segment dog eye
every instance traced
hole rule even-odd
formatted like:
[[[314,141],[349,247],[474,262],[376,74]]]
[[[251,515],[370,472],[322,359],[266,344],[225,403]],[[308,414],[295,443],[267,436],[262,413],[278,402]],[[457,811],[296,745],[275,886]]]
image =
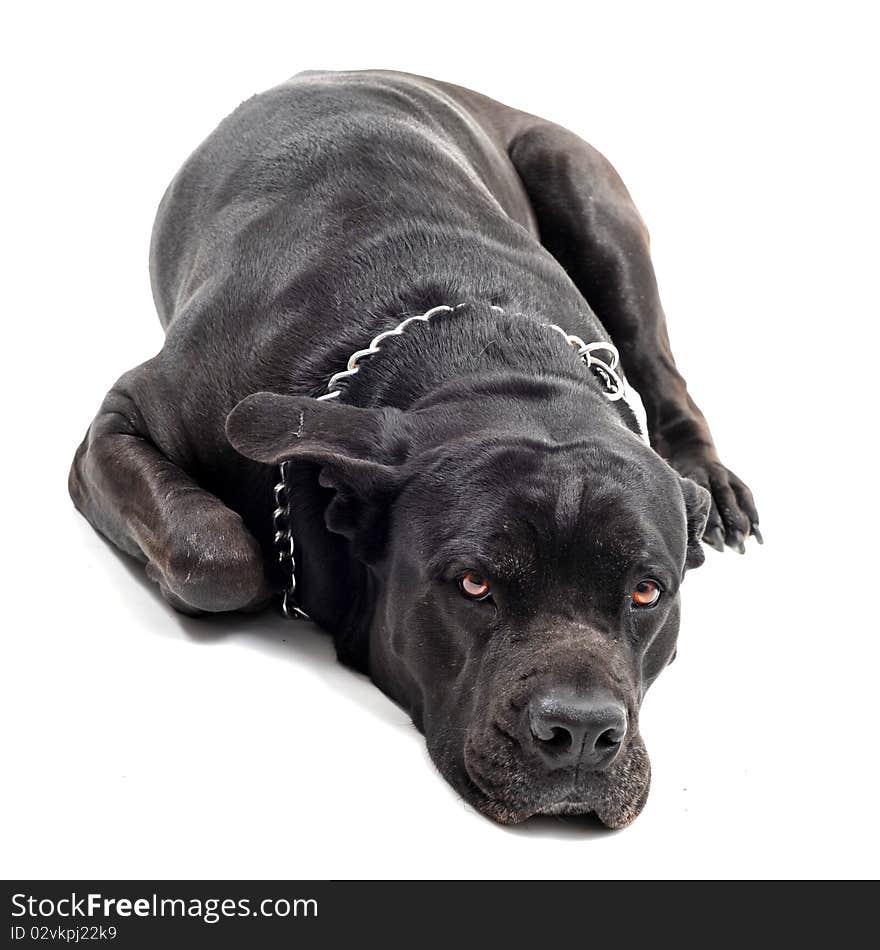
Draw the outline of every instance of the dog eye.
[[[632,594],[632,602],[635,607],[640,608],[646,608],[654,606],[659,600],[662,592],[660,585],[655,581],[651,579],[644,579],[637,585]]]
[[[487,579],[475,572],[467,572],[459,578],[459,587],[463,595],[470,600],[481,601],[485,600],[491,596],[490,586]]]

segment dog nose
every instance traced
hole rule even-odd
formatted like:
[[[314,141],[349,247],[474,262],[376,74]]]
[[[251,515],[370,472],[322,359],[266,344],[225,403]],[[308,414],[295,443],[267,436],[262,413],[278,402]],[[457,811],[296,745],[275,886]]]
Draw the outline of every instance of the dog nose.
[[[627,729],[626,708],[607,693],[599,691],[577,693],[555,690],[535,698],[529,704],[529,723],[535,746],[544,760],[553,767],[580,765],[590,771],[599,771],[609,766],[619,750]]]

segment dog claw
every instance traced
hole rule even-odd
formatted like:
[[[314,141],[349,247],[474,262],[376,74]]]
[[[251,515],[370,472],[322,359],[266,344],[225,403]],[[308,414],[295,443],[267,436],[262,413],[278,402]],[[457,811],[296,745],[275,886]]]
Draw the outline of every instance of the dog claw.
[[[757,524],[753,524],[751,527],[751,533],[758,543],[762,545],[764,543],[762,535]]]
[[[724,552],[724,537],[720,527],[716,527],[704,533],[703,540],[713,548],[720,552]]]
[[[744,535],[739,529],[733,528],[735,529],[730,530],[727,537],[727,542],[730,547],[742,554],[745,554]]]

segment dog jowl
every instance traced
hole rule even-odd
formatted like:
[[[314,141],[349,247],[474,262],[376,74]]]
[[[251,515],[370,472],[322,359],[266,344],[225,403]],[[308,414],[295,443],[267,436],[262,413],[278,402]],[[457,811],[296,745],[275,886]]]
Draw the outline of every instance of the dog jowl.
[[[614,169],[596,151],[566,130],[462,89],[401,73],[307,73],[245,103],[190,157],[162,200],[153,235],[150,276],[167,343],[156,357],[124,375],[111,390],[74,459],[69,488],[80,511],[123,551],[140,559],[168,602],[189,614],[260,609],[284,592],[334,637],[340,659],[362,670],[410,712],[443,776],[482,813],[507,824],[539,814],[595,813],[610,827],[623,827],[639,813],[647,797],[651,768],[638,726],[644,692],[675,654],[683,576],[703,561],[702,543],[741,550],[759,524],[749,489],[720,462],[708,427],[672,360],[643,225]],[[647,434],[623,398],[623,372],[645,403]],[[274,490],[283,463],[287,524],[273,524]],[[295,544],[296,562],[277,558],[279,538]],[[594,347],[622,358],[602,363]]]

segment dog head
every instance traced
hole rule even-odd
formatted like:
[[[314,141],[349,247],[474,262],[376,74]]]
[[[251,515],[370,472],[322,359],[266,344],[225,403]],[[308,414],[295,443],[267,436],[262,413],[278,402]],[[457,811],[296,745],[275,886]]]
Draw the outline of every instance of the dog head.
[[[651,770],[637,722],[645,690],[674,656],[679,622],[679,588],[686,570],[703,562],[700,540],[709,508],[709,493],[675,472],[613,415],[589,413],[581,394],[560,383],[521,382],[490,400],[462,396],[402,412],[266,394],[249,396],[231,414],[226,428],[231,442],[242,454],[269,463],[296,458],[319,466],[320,482],[330,494],[324,513],[326,529],[344,539],[351,557],[363,564],[373,593],[368,665],[377,684],[411,711],[441,772],[477,809],[506,824],[534,815],[594,812],[608,827],[621,827],[636,817],[646,800]]]

